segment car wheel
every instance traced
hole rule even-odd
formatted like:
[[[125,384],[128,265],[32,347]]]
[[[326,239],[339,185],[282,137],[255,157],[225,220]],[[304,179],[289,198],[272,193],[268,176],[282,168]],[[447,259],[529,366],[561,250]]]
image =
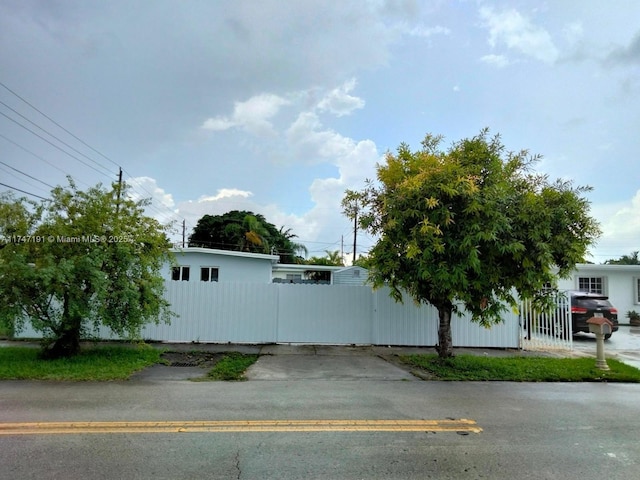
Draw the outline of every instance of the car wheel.
[[[604,336],[604,340],[608,340],[611,336],[613,334],[605,334]]]

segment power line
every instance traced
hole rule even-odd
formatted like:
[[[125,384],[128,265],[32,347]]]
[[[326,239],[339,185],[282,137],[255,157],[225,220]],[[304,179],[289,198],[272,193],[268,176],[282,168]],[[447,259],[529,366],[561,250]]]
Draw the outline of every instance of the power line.
[[[86,142],[59,123],[6,85],[0,81],[0,85],[13,95],[19,99],[48,120],[79,142],[111,163],[121,169],[125,173],[148,195],[153,199],[153,194],[138,182],[134,180],[134,177],[127,171],[110,158]],[[104,166],[60,139],[35,123],[0,100],[0,103],[14,112],[27,121],[77,153],[81,155],[100,167],[107,170]],[[154,209],[162,216],[169,217],[169,219],[177,219],[175,212],[168,214],[163,212],[152,204],[149,206]],[[24,128],[24,126],[5,115],[3,115]],[[163,203],[162,206],[169,210]],[[71,155],[74,158],[79,161],[75,156]],[[52,144],[55,148],[60,148]],[[85,162],[81,162],[88,166]]]
[[[15,187],[10,186],[3,183],[0,183],[0,185],[25,194],[38,198],[43,200],[48,201],[49,199],[20,189]]]
[[[12,140],[0,133],[0,137],[29,154],[40,160],[61,172],[66,176],[70,176],[69,174],[51,162],[37,154],[29,150],[23,146]],[[86,186],[90,186],[84,182],[80,181],[80,182]]]
[[[14,123],[33,134],[35,136],[39,138],[65,154],[76,160],[86,166],[92,169],[98,173],[102,175],[107,175],[86,162],[68,152],[52,142],[40,135],[11,117],[0,111],[0,114]]]
[[[54,188],[54,187],[45,182],[22,171],[0,160],[0,164],[2,164],[21,174],[26,176],[41,183],[50,188]]]
[[[40,110],[0,81],[0,85],[12,94],[18,98],[44,117],[64,131],[78,141],[113,164],[118,167],[120,167],[118,164],[102,153],[75,135],[52,118]]]

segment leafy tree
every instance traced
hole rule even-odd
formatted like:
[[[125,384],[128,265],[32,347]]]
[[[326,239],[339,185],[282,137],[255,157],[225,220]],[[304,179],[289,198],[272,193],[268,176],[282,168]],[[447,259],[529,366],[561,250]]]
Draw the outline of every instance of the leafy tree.
[[[640,252],[635,251],[628,255],[624,255],[617,259],[610,259],[604,262],[605,264],[620,265],[640,265],[640,260],[639,256]]]
[[[326,255],[322,257],[311,257],[307,262],[307,264],[314,265],[339,266],[344,266],[344,262],[339,250],[331,251],[325,251]]]
[[[45,341],[43,353],[47,358],[67,357],[79,353],[81,339],[93,329],[103,324],[116,334],[138,337],[142,326],[149,322],[168,321],[170,317],[169,304],[163,299],[164,283],[160,270],[169,257],[170,244],[162,226],[155,220],[144,215],[143,208],[149,201],[135,202],[126,197],[126,186],[119,193],[116,185],[109,191],[100,185],[81,192],[70,179],[68,188],[56,187],[51,191],[51,200],[36,204],[4,194],[0,199],[0,235],[5,241],[0,253],[0,322],[19,331],[27,321],[44,336]]]
[[[234,210],[221,215],[205,215],[200,218],[189,239],[189,246],[261,253],[275,253],[279,255],[281,263],[301,263],[302,259],[298,254],[302,252],[306,255],[306,247],[291,240],[296,237],[289,230],[278,229],[261,215],[252,212]]]
[[[413,152],[403,142],[394,154],[388,153],[384,164],[377,167],[378,185],[371,182],[360,192],[348,191],[345,198],[349,203],[356,194],[362,206],[360,226],[380,238],[371,250],[367,264],[374,286],[390,285],[393,298],[400,302],[404,290],[416,301],[435,305],[439,315],[439,342],[437,349],[440,357],[452,357],[451,316],[462,307],[471,313],[474,320],[486,327],[503,320],[501,314],[507,307],[518,308],[518,298],[543,301],[546,284],[556,284],[556,267],[560,278],[569,276],[577,263],[583,260],[587,248],[599,234],[598,224],[589,215],[589,202],[581,196],[591,187],[576,187],[565,181],[550,182],[547,176],[533,173],[531,167],[540,158],[525,151],[506,153],[498,135],[489,139],[487,129],[477,136],[456,142],[446,151],[439,149],[443,137],[427,135],[420,150]]]
[[[332,251],[326,250],[326,255],[323,257],[311,257],[306,263],[310,265],[337,266],[345,266],[339,250]],[[309,269],[305,272],[310,280],[327,282],[332,278],[330,272]]]

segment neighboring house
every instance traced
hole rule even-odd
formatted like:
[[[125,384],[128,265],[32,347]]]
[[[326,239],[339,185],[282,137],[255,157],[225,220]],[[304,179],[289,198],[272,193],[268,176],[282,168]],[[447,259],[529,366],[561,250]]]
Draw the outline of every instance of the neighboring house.
[[[354,266],[347,267],[341,266],[311,265],[291,264],[277,264],[273,266],[273,283],[292,283],[296,284],[305,283],[309,284],[340,285],[354,285],[361,286],[366,284],[368,271],[362,267]]]
[[[587,291],[607,295],[614,306],[618,311],[618,316],[621,323],[625,323],[625,316],[628,311],[633,310],[640,311],[640,265],[616,265],[578,264],[574,273],[570,279],[559,279],[558,286],[560,290],[572,290]]]
[[[272,267],[278,260],[280,256],[236,251],[212,249],[196,247],[171,250],[175,257],[175,265],[167,265],[163,277],[170,281],[209,282],[237,282],[260,283],[272,283]]]
[[[367,284],[368,270],[359,266],[351,266],[347,267],[344,267],[339,270],[333,272],[333,284],[340,285],[362,286]]]

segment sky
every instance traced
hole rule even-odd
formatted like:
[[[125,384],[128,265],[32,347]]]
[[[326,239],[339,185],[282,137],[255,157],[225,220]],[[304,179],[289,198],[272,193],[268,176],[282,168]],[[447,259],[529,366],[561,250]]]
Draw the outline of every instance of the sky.
[[[65,184],[70,174],[81,188],[116,181],[119,167],[135,198],[153,198],[148,213],[176,227],[171,239],[180,242],[184,221],[187,237],[203,214],[218,215],[233,210],[249,210],[294,233],[312,257],[341,249],[351,259],[354,239],[353,223],[341,214],[340,203],[346,189],[361,189],[366,179],[375,179],[376,165],[403,142],[417,150],[426,133],[444,135],[444,148],[485,128],[500,136],[507,150],[542,155],[537,171],[594,188],[586,195],[603,233],[588,259],[598,264],[640,249],[640,2],[633,0],[562,0],[546,1],[452,0],[248,1],[172,0],[0,0],[0,184],[0,189],[47,198],[52,186]],[[376,240],[360,230],[356,238],[356,254],[366,254]]]

